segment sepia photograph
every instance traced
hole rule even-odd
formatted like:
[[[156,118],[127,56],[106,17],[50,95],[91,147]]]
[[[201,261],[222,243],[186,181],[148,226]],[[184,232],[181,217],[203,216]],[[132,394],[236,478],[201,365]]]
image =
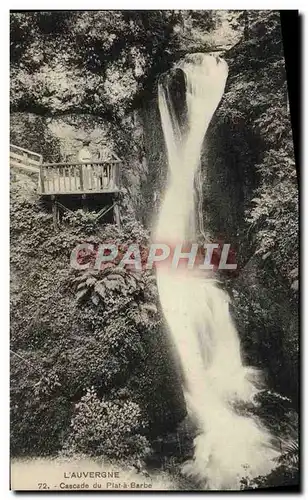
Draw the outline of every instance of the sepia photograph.
[[[10,208],[10,488],[14,491],[195,492],[300,491],[299,440],[300,393],[299,333],[299,153],[296,147],[296,118],[292,113],[299,96],[290,91],[298,86],[297,39],[293,37],[291,58],[289,37],[299,30],[298,11],[270,10],[11,10],[9,15],[10,45],[10,133],[9,156]]]

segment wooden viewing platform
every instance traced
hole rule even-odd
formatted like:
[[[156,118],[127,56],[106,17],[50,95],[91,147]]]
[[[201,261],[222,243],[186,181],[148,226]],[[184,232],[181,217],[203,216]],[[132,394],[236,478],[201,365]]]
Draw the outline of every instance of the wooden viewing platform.
[[[84,162],[73,161],[57,163],[43,163],[43,156],[10,143],[10,168],[29,174],[37,174],[38,184],[38,192],[48,205],[51,205],[55,215],[55,221],[59,218],[59,209],[73,210],[81,206],[86,210],[90,207],[98,212],[99,219],[107,215],[112,209],[114,222],[120,225],[120,217],[117,193],[120,192],[121,185],[120,170],[122,161],[114,154],[115,159]]]
[[[79,162],[43,163],[43,157],[39,154],[12,144],[10,144],[10,166],[22,171],[39,175],[39,193],[42,195],[54,195],[106,193],[117,193],[120,189],[120,169],[121,161],[119,158],[101,161]]]
[[[120,189],[120,160],[112,160],[108,161],[94,161],[90,163],[79,162],[69,163],[47,163],[40,165],[40,174],[39,178],[40,184],[39,188],[42,195],[57,195],[80,194],[109,193],[117,193]]]

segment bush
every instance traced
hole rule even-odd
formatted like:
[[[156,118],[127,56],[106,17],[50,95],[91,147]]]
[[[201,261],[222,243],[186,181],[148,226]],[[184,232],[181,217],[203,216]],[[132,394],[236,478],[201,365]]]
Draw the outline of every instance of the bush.
[[[93,456],[102,455],[112,458],[133,457],[143,459],[150,451],[150,447],[146,437],[140,434],[146,428],[146,422],[142,420],[142,412],[138,405],[130,400],[117,400],[99,399],[93,387],[92,386],[75,406],[75,411],[71,423],[71,432],[67,444],[74,453],[85,453]]]

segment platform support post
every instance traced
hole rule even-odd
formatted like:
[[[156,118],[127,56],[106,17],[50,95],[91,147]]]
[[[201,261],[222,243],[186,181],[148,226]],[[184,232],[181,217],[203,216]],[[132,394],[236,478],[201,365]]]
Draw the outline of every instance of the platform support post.
[[[82,195],[82,208],[84,212],[88,212],[88,209],[87,196],[84,192]]]
[[[120,214],[120,210],[119,206],[117,202],[115,202],[114,207],[114,221],[116,225],[120,228],[121,226]]]
[[[59,214],[58,207],[56,202],[56,198],[53,194],[51,198],[52,203],[52,207],[53,221],[54,228],[56,229],[58,228]]]

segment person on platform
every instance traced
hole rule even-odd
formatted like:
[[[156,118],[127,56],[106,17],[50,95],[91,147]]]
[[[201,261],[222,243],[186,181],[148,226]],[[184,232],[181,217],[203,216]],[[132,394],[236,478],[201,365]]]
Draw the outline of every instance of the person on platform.
[[[77,161],[86,164],[91,163],[92,159],[92,156],[89,148],[90,142],[89,140],[83,140],[82,143],[82,147],[78,153],[77,156]],[[87,165],[82,166],[83,178],[83,186],[84,190],[88,190],[90,187],[90,175],[92,173],[88,171],[88,169]]]
[[[80,150],[77,155],[77,161],[80,162],[87,163],[91,162],[92,158],[92,157],[91,153],[89,149],[90,141],[88,140],[83,140],[82,144],[82,148]]]

